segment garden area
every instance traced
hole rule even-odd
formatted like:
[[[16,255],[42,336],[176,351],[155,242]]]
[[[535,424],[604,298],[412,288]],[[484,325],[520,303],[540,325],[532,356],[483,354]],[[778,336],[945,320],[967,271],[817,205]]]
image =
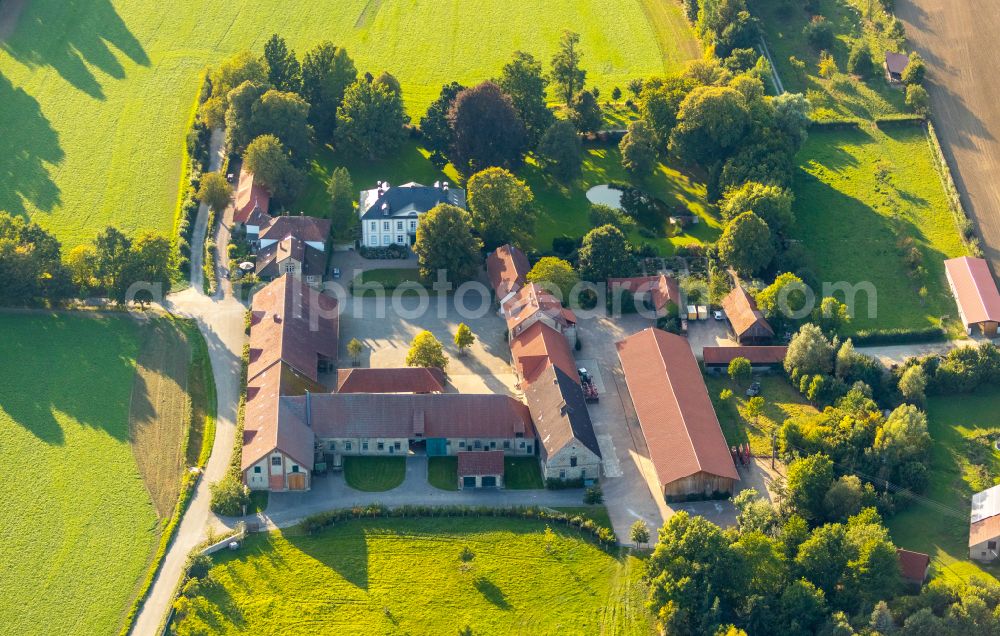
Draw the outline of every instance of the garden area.
[[[504,457],[504,488],[512,490],[537,489],[545,488],[537,458],[533,457]],[[458,489],[457,478],[457,457],[453,456],[428,457],[428,480],[431,485],[439,489],[453,491]]]
[[[764,400],[764,405],[759,416],[753,417],[747,413],[748,398],[745,394],[747,387],[731,380],[726,374],[705,374],[705,382],[727,443],[731,446],[749,443],[753,454],[768,456],[772,453],[772,432],[776,434],[786,419],[818,412],[787,380],[782,373],[754,375],[754,381],[760,383],[760,395]],[[725,390],[731,391],[732,395],[724,400],[719,395]]]
[[[789,234],[800,242],[805,264],[820,283],[844,281],[852,285],[868,281],[875,286],[878,304],[870,318],[866,293],[858,293],[854,318],[846,329],[850,332],[866,329],[917,329],[940,325],[942,316],[955,316],[955,306],[945,281],[943,260],[967,253],[937,170],[925,130],[918,124],[891,124],[880,128],[814,127],[797,157],[799,165],[793,184],[796,223]]]
[[[182,440],[175,438],[183,427],[155,420],[157,408],[174,403],[179,383],[186,383],[187,364],[172,364],[160,375],[153,366],[169,352],[142,349],[147,342],[176,346],[184,336],[169,332],[169,323],[158,323],[164,334],[150,334],[130,318],[118,317],[0,314],[0,331],[5,335],[4,362],[0,367],[0,455],[5,465],[21,467],[8,473],[0,489],[5,504],[0,512],[0,531],[5,547],[0,553],[0,623],[8,633],[117,633],[149,567],[166,518],[157,515],[157,504],[169,515],[184,462]],[[148,444],[162,444],[163,472]],[[168,490],[152,499],[148,488]],[[137,374],[137,359],[148,366]],[[130,432],[130,412],[137,427]]]
[[[357,490],[368,492],[381,492],[391,490],[402,484],[405,478],[406,468],[406,457],[345,456],[344,461],[344,477],[348,486]]]
[[[179,634],[205,630],[219,634],[265,633],[312,634],[322,630],[346,633],[457,633],[488,634],[529,632],[536,634],[564,632],[578,634],[648,635],[653,626],[645,607],[646,586],[642,581],[643,560],[609,554],[575,528],[533,520],[504,518],[449,517],[445,518],[349,520],[307,536],[296,528],[285,532],[249,536],[239,552],[218,553],[207,576],[211,583],[200,584],[175,626]]]
[[[927,404],[928,430],[933,442],[930,453],[928,491],[906,509],[887,519],[887,525],[895,543],[901,547],[927,553],[931,556],[933,575],[955,580],[966,579],[974,575],[1000,578],[1000,567],[983,565],[969,560],[968,549],[970,502],[972,494],[992,486],[1000,479],[1000,454],[992,446],[1000,437],[1000,420],[997,416],[997,405],[1000,393],[994,389],[963,395],[930,397]]]

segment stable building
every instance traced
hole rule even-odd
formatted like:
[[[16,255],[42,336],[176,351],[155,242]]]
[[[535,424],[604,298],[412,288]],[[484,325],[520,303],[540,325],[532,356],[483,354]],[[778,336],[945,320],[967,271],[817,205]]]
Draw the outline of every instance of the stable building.
[[[730,362],[735,358],[742,357],[749,361],[753,371],[762,372],[780,369],[787,354],[787,346],[752,346],[707,346],[703,348],[702,358],[706,371],[714,373],[727,373]]]
[[[993,562],[1000,556],[997,545],[1000,540],[1000,484],[973,495],[971,505],[971,512],[969,542],[969,551],[971,559],[983,562]]]
[[[466,195],[463,189],[451,186],[447,181],[437,182],[431,187],[414,182],[407,183],[400,186],[392,186],[386,181],[379,181],[376,188],[360,191],[358,212],[361,223],[363,247],[386,247],[391,245],[410,246],[415,242],[416,231],[421,217],[435,206],[444,203],[466,209]]]
[[[687,499],[692,496],[709,497],[722,493],[731,494],[739,477],[696,360],[686,340],[679,336],[654,328],[648,328],[617,343],[618,352],[630,396],[634,405],[656,475],[658,491],[667,501]]]
[[[978,332],[990,338],[996,337],[1000,320],[1000,292],[985,260],[965,256],[944,261],[947,279],[958,308],[960,318],[969,335]]]
[[[459,452],[457,456],[457,465],[458,489],[502,488],[504,475],[504,451],[481,451],[480,452],[470,451]]]
[[[641,302],[647,310],[653,311],[659,316],[664,316],[668,314],[672,303],[674,310],[680,305],[680,292],[677,280],[664,274],[652,276],[607,279],[608,287],[613,299],[620,296],[623,291],[628,292],[637,303]]]
[[[424,394],[445,392],[445,379],[443,371],[437,368],[415,367],[404,367],[402,368],[351,368],[337,370],[337,393],[409,393]]]
[[[759,344],[770,341],[774,336],[774,331],[758,308],[755,299],[738,283],[722,301],[722,306],[734,338],[740,344]]]

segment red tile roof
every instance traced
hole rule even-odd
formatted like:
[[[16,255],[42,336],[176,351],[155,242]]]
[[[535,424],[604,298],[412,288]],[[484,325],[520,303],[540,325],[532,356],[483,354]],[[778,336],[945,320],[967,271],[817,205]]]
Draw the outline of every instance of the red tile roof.
[[[946,273],[964,322],[966,326],[983,322],[1000,322],[1000,294],[986,261],[979,258],[961,257],[944,261]]]
[[[553,364],[579,384],[579,379],[576,363],[567,340],[561,333],[544,323],[536,322],[511,340],[510,346],[514,365],[525,383],[530,383],[536,380],[549,362]]]
[[[501,449],[493,451],[463,451],[457,453],[458,477],[504,475],[504,453]]]
[[[529,261],[524,253],[519,249],[508,244],[499,247],[487,257],[486,267],[490,282],[496,294],[498,300],[502,299],[509,293],[518,289],[526,284],[526,277],[530,269]]]
[[[325,243],[330,233],[331,222],[327,219],[299,215],[301,216],[282,216],[271,218],[269,223],[260,229],[259,238],[279,241],[288,237],[294,237],[307,242]]]
[[[706,365],[728,365],[735,357],[744,357],[753,365],[778,364],[783,363],[787,350],[787,346],[705,346],[703,350],[703,359]]]
[[[339,319],[336,299],[318,292],[293,276],[285,275],[278,278],[256,293],[253,297],[248,378],[252,378],[280,360],[314,381],[318,379],[318,364],[320,356],[332,360],[337,360]]]
[[[657,312],[663,310],[670,301],[679,304],[680,297],[678,284],[676,280],[663,274],[656,276],[649,276],[625,278],[611,278],[607,281],[609,289],[614,293],[615,287],[619,287],[626,290],[635,295],[649,293],[653,307]]]
[[[443,372],[438,368],[406,367],[402,368],[354,368],[338,370],[337,393],[440,393],[444,391],[445,378]]]
[[[682,337],[652,328],[648,328],[616,344],[628,387],[653,464],[662,486],[700,472],[738,480],[738,475],[697,363],[686,340]]]
[[[297,374],[290,368],[278,361],[248,381],[244,421],[244,433],[241,470],[246,470],[276,449],[286,454],[308,470],[313,467],[315,435],[301,419],[294,417],[280,417],[280,404],[282,395],[302,393],[306,390],[322,390],[322,387]]]
[[[270,194],[264,187],[255,181],[253,174],[242,168],[235,197],[233,219],[235,223],[246,223],[255,209],[266,215],[269,207]]]
[[[560,301],[550,293],[534,283],[529,283],[518,291],[514,297],[506,304],[504,311],[509,333],[515,334],[519,326],[540,311],[558,324],[566,327],[576,323],[575,314],[569,309],[564,309]]]
[[[772,329],[765,319],[762,312],[758,310],[756,301],[742,286],[738,285],[722,300],[722,305],[737,337],[741,337],[753,331],[755,337],[773,337],[774,333]]]
[[[930,561],[930,557],[926,554],[907,550],[899,548],[897,551],[901,572],[904,578],[918,585],[922,585],[926,577]]]

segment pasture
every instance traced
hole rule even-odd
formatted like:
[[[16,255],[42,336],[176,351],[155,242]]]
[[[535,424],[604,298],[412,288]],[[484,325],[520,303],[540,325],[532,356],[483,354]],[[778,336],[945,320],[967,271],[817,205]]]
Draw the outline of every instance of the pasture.
[[[913,124],[885,125],[885,130],[872,127],[834,129],[814,127],[798,156],[799,168],[793,181],[796,223],[789,234],[802,243],[805,263],[820,284],[844,282],[853,285],[870,282],[876,291],[877,306],[862,292],[858,293],[850,331],[872,328],[921,328],[940,324],[942,316],[955,316],[956,310],[944,277],[943,260],[966,254],[923,128]],[[916,257],[920,270],[911,264]]]
[[[346,634],[404,633],[454,634],[468,627],[473,634],[556,633],[621,635],[651,633],[651,622],[644,605],[646,590],[640,578],[644,562],[631,556],[613,557],[582,537],[577,530],[554,524],[551,544],[544,537],[545,523],[503,518],[446,518],[434,519],[350,520],[311,536],[302,536],[294,531],[250,536],[238,553],[218,553],[209,575],[213,583],[199,587],[199,594],[185,603],[189,611],[175,624],[179,633],[198,633],[200,629],[219,634],[265,633],[308,634],[330,632]]]
[[[955,580],[977,575],[992,578],[1000,577],[1000,567],[982,565],[968,559],[968,544],[971,494],[992,485],[1000,474],[1000,455],[991,446],[1000,429],[996,414],[996,407],[1000,392],[994,390],[965,395],[929,397],[927,406],[928,429],[933,441],[930,453],[928,492],[905,510],[887,518],[887,525],[897,546],[926,553],[931,556],[933,576]]]
[[[418,2],[399,0],[328,0],[208,3],[192,0],[163,4],[96,1],[35,0],[25,4],[22,14],[0,45],[0,103],[5,107],[0,129],[0,209],[28,215],[58,236],[67,248],[89,241],[101,228],[112,223],[128,233],[151,229],[168,235],[172,228],[185,131],[199,86],[200,70],[245,47],[259,52],[269,36],[278,30],[300,55],[325,38],[347,48],[361,73],[388,71],[400,79],[408,111],[415,122],[447,81],[469,84],[495,76],[516,49],[526,49],[548,64],[563,29],[579,31],[588,82],[607,95],[630,79],[668,71],[699,55],[699,47],[675,4],[643,0],[562,0]]]
[[[11,468],[0,486],[4,506],[0,510],[0,585],[0,623],[5,633],[28,634],[74,633],[107,634],[116,632],[148,566],[158,541],[161,527],[154,502],[144,478],[155,485],[157,474],[143,475],[130,444],[130,413],[151,413],[160,402],[177,403],[170,376],[159,378],[148,369],[137,375],[137,359],[150,363],[158,356],[143,351],[142,343],[152,336],[130,318],[70,315],[0,314],[0,330],[5,338],[3,363],[0,367],[0,459]],[[150,424],[148,433],[164,430]]]

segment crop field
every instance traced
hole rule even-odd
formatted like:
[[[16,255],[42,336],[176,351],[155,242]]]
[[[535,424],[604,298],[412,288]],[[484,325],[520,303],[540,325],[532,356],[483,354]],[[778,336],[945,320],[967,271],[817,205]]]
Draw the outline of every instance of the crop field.
[[[135,386],[136,364],[143,339],[142,329],[131,318],[10,314],[0,314],[0,333],[4,334],[3,362],[0,366],[0,459],[8,469],[0,487],[0,513],[0,624],[5,634],[115,634],[157,544],[160,530],[156,510],[130,446],[129,411],[143,404],[151,408],[156,398]]]
[[[872,308],[864,292],[858,293],[851,330],[874,328],[920,328],[939,324],[942,316],[955,316],[956,310],[944,276],[943,260],[967,254],[949,205],[924,131],[919,125],[892,125],[884,130],[871,128],[834,130],[814,127],[798,156],[799,168],[794,180],[796,224],[791,233],[805,249],[806,262],[820,283],[872,284],[877,294],[877,306]],[[904,259],[914,246],[919,252],[921,272],[914,269]]]
[[[170,233],[179,180],[185,128],[193,106],[202,69],[245,47],[259,52],[270,34],[278,30],[299,54],[326,38],[347,48],[361,73],[388,71],[400,79],[408,112],[416,121],[444,84],[453,80],[468,84],[495,76],[516,49],[529,50],[547,64],[564,28],[580,32],[588,82],[607,94],[630,79],[671,70],[699,55],[698,46],[677,5],[649,0],[526,0],[519,2],[464,0],[445,2],[393,0],[284,0],[271,2],[182,0],[164,4],[101,0],[87,2],[36,0],[24,4],[19,20],[0,44],[0,101],[5,115],[0,120],[0,209],[28,215],[56,233],[67,248],[88,241],[103,227],[111,223],[130,233],[146,229]]]
[[[351,520],[312,536],[276,533],[250,536],[239,553],[219,553],[209,575],[213,583],[200,586],[200,595],[190,600],[188,613],[177,622],[178,633],[246,634],[257,633],[313,634],[319,632],[350,634],[455,634],[468,627],[472,634],[572,634],[645,635],[652,633],[641,576],[643,561],[629,556],[615,558],[581,537],[578,531],[554,525],[552,542],[546,541],[542,522],[499,518],[449,518],[437,519]]]
[[[905,510],[886,520],[896,546],[927,553],[931,556],[933,575],[951,579],[967,579],[971,576],[1000,577],[1000,567],[982,565],[968,559],[968,541],[971,494],[992,485],[1000,473],[1000,454],[991,447],[1000,431],[996,408],[1000,393],[995,390],[966,395],[929,397],[927,408],[929,432],[933,441],[930,454],[929,487],[923,498]]]

